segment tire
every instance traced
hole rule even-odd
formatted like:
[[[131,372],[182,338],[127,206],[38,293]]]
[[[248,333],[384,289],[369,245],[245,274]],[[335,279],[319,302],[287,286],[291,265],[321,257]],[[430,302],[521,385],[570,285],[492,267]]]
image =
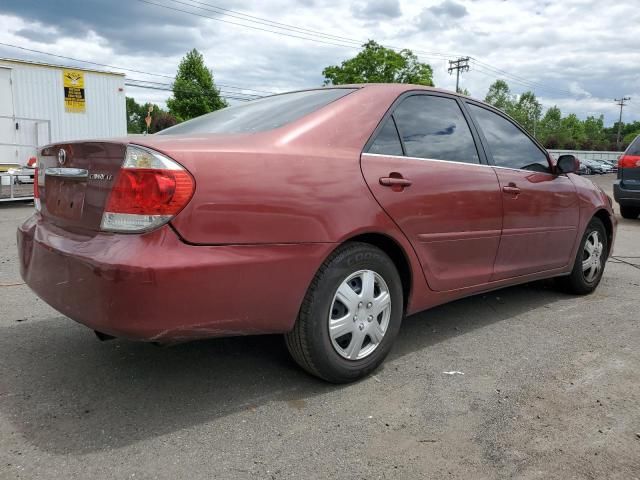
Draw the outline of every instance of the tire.
[[[323,263],[313,279],[304,299],[294,329],[285,335],[286,345],[293,359],[304,369],[311,374],[333,383],[345,383],[354,381],[365,376],[377,368],[388,354],[398,334],[404,311],[402,282],[394,263],[383,251],[369,244],[355,242],[342,245]]]
[[[625,206],[620,205],[620,208],[621,216],[626,219],[636,219],[640,214],[640,209],[639,207],[635,207]]]
[[[590,167],[587,167],[586,170],[585,174],[588,175],[592,175],[593,173]]]
[[[602,277],[608,254],[608,239],[606,230],[601,220],[595,217],[588,224],[579,247],[571,274],[565,277],[561,277],[557,279],[558,283],[562,290],[572,294],[583,295],[592,293],[597,287]],[[586,260],[592,259],[590,268],[585,268]]]

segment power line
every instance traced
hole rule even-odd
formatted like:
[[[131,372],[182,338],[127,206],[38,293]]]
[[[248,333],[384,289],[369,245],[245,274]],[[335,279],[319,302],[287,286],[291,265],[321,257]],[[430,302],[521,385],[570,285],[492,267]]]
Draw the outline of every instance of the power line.
[[[128,77],[127,80],[134,82],[140,82],[153,85],[166,87],[170,89],[174,89],[174,83],[158,82],[140,79],[137,79]],[[239,92],[235,91],[230,91],[225,88],[216,88],[220,92],[225,92],[234,95],[239,96],[239,95],[252,99],[263,98],[263,96],[255,94]],[[212,92],[198,87],[197,87],[204,94],[208,94]],[[221,84],[216,84],[214,88],[215,88]]]
[[[615,103],[620,106],[620,112],[618,125],[617,138],[617,147],[619,151],[621,147],[621,137],[622,115],[622,111],[625,105],[627,104],[624,102],[631,100],[631,98],[629,97],[624,97],[624,96],[620,99],[614,99]]]
[[[176,90],[168,86],[154,85],[143,85],[131,82],[126,81],[125,85],[138,88],[174,92],[179,92],[192,95],[203,96],[207,94],[200,91]],[[248,101],[255,100],[251,98],[240,97],[227,94],[219,94],[220,97],[227,99],[242,101]]]
[[[169,75],[144,71],[118,66],[81,59],[52,53],[11,44],[0,42],[0,45],[25,51],[73,61],[76,62],[89,64],[117,70],[122,70],[127,72],[138,73],[146,75],[153,76],[175,80],[175,77]],[[238,86],[223,85],[219,83],[219,85],[231,88],[241,89],[270,94],[274,94],[276,92],[272,92],[260,90],[256,90]]]
[[[360,48],[366,41],[364,40],[330,34],[317,30],[274,21],[266,18],[247,14],[208,3],[197,0],[185,0],[190,3],[179,0],[165,0],[188,6],[234,18],[241,20],[287,31],[291,31],[315,37],[323,37],[330,40],[351,43],[356,45],[339,45],[352,48]],[[412,50],[413,52],[422,54],[427,56],[447,58],[453,54],[439,52],[418,50]],[[389,45],[383,45],[387,48],[395,50],[402,50],[402,48]],[[269,33],[281,34],[281,32],[273,31]],[[211,8],[205,8],[197,5],[203,5]],[[186,11],[184,13],[194,13]],[[213,18],[215,21],[220,19]],[[241,25],[250,27],[248,25]]]
[[[140,2],[166,9],[216,21],[283,36],[305,40],[328,45],[357,49],[361,47],[363,41],[342,37],[342,41],[337,40],[333,41],[326,41],[328,39],[314,38],[326,34],[295,32],[301,34],[287,33],[287,28],[272,26],[272,28],[278,28],[286,31],[279,31],[236,22],[220,18],[167,5],[146,0],[137,0]],[[430,52],[426,51],[412,50],[415,52],[427,57],[444,59],[450,57],[452,53]],[[208,9],[178,0],[167,0],[194,8],[198,8],[207,11]],[[401,50],[400,48],[387,45],[382,45],[388,48],[395,50]],[[243,19],[244,21],[258,23],[248,19]],[[290,31],[294,26],[288,26]],[[344,43],[345,41],[353,43],[353,44]],[[197,0],[188,0],[193,2]],[[261,25],[266,25],[262,22]]]
[[[574,93],[567,90],[561,89],[543,84],[542,83],[530,80],[524,78],[493,66],[487,63],[481,61],[471,56],[471,61],[478,67],[486,71],[485,74],[495,77],[496,75],[504,77],[511,81],[532,89],[536,89],[545,90],[550,92],[554,91],[568,96],[575,97]]]
[[[138,1],[162,8],[216,21],[274,34],[311,41],[318,43],[349,48],[360,48],[354,44],[360,44],[361,40],[331,35],[315,30],[298,27],[238,12],[197,0],[186,0],[191,3],[179,0],[166,0],[193,8],[212,12],[242,20],[246,22],[250,22],[286,31],[279,31],[224,19],[147,0],[138,0]],[[506,77],[510,80],[532,89],[543,89],[550,92],[554,91],[570,97],[576,97],[573,92],[548,86],[538,82],[528,80],[481,61],[473,57],[468,58],[485,69],[484,73],[495,78]],[[453,54],[438,52],[430,52],[419,50],[412,50],[413,52],[422,56],[434,58],[450,58]],[[399,48],[388,45],[382,45],[393,50],[400,50]],[[207,8],[193,4],[207,5]],[[327,41],[328,37],[332,37],[331,41]],[[325,38],[316,38],[321,35]],[[240,16],[248,17],[250,18],[241,18]]]

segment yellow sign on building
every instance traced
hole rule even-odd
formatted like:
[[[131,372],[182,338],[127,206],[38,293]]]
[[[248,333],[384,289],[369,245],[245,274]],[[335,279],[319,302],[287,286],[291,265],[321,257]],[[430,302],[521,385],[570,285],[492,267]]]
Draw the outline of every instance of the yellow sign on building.
[[[65,104],[65,110],[68,112],[84,113],[86,110],[85,99],[84,76],[84,72],[65,69],[63,72],[64,98]]]

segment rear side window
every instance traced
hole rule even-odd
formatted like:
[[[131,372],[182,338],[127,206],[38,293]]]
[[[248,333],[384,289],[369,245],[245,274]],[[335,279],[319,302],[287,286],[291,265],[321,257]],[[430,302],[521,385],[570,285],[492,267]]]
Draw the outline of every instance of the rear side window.
[[[635,156],[640,156],[640,136],[639,136],[635,138],[635,139],[629,146],[626,151],[626,155]]]
[[[534,142],[515,125],[505,118],[491,111],[473,104],[467,104],[474,118],[485,136],[496,166],[542,172],[550,172],[549,163],[546,156]]]
[[[193,119],[159,132],[158,135],[170,135],[204,133],[254,133],[278,128],[301,118],[354,91],[354,88],[326,88],[271,96],[256,100],[231,106]]]
[[[464,116],[456,100],[450,98],[426,95],[413,95],[405,99],[396,109],[393,114],[404,145],[406,156],[470,163],[479,163],[479,158],[471,132]]]
[[[394,121],[393,117],[389,117],[382,128],[378,133],[368,152],[376,154],[402,156],[403,154],[402,147]]]

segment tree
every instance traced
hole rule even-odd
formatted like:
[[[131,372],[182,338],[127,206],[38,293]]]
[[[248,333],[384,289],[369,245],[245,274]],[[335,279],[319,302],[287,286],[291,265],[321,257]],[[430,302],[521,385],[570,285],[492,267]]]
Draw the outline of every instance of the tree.
[[[410,50],[404,49],[399,52],[384,47],[373,40],[369,40],[355,57],[344,61],[339,66],[335,65],[326,67],[322,72],[325,78],[324,85],[335,85],[365,83],[409,83],[422,85],[433,86],[433,71],[429,64],[419,62],[417,56]]]
[[[582,149],[586,139],[586,137],[583,124],[574,113],[563,118],[561,122],[561,130],[562,134],[566,140],[562,148],[569,149]]]
[[[637,131],[629,133],[623,137],[622,146],[622,148],[626,149],[629,144],[638,136],[640,135],[640,130]]]
[[[201,53],[193,48],[180,62],[175,80],[173,84],[173,96],[166,102],[170,113],[179,121],[183,121],[226,107],[226,101],[220,97],[220,93],[214,82],[212,72],[205,66],[204,59]]]
[[[511,108],[514,102],[514,100],[509,87],[505,81],[501,80],[496,80],[489,88],[489,90],[485,98],[485,102],[507,113]]]
[[[528,91],[519,96],[517,102],[511,102],[507,109],[507,113],[509,114],[521,125],[533,134],[537,134],[537,124],[539,123],[542,111],[542,106],[538,101],[534,93],[530,91]]]
[[[583,123],[585,138],[583,147],[588,150],[604,150],[608,148],[607,136],[604,127],[604,116],[600,115],[599,117],[589,116],[585,119]]]
[[[564,139],[560,138],[561,132],[562,115],[560,109],[556,106],[555,106],[548,109],[540,121],[539,125],[537,128],[537,138],[548,148],[559,148]]]
[[[136,102],[134,98],[130,97],[126,97],[126,106],[127,128],[127,133],[132,134],[140,134],[145,130],[141,130],[141,117],[142,107]]]
[[[133,97],[126,97],[127,123],[127,133],[132,134],[139,134],[144,133],[147,129],[145,118],[149,112],[149,108],[153,107],[151,114],[152,120],[149,128],[148,133],[155,133],[178,123],[177,119],[172,115],[157,105],[149,103],[142,105],[138,104]]]

